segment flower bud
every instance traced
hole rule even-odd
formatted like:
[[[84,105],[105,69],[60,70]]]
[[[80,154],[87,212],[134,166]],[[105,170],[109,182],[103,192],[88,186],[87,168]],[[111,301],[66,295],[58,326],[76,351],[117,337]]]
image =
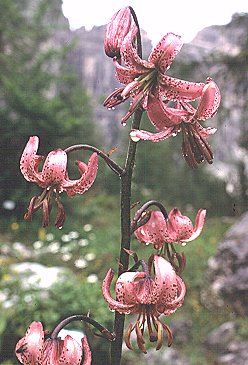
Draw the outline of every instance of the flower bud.
[[[104,44],[105,52],[107,56],[113,58],[115,57],[120,58],[120,49],[124,39],[130,31],[132,36],[131,40],[135,35],[137,31],[137,27],[134,21],[129,7],[124,7],[126,8],[121,9],[115,13],[108,24],[106,28]]]

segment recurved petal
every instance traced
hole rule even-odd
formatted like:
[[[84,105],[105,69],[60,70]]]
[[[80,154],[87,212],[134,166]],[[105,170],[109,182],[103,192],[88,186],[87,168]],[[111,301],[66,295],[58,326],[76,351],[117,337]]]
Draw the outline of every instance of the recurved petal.
[[[74,339],[69,335],[67,335],[63,341],[62,353],[58,354],[57,353],[57,358],[55,359],[55,363],[62,365],[80,365],[82,357],[82,348],[80,344]]]
[[[83,364],[81,365],[91,365],[92,357],[91,351],[89,346],[88,341],[86,336],[84,336],[81,341],[83,350],[84,358]]]
[[[33,364],[38,365],[42,365],[42,349],[44,341],[44,333],[42,324],[39,322],[32,322],[23,338],[19,340],[17,344],[15,349],[16,355],[18,359],[22,364],[27,365]]]
[[[159,76],[159,86],[158,93],[163,97],[169,100],[178,101],[192,101],[200,97],[201,97],[205,83],[199,83],[191,82],[171,77],[160,73]]]
[[[221,96],[220,91],[218,87],[214,81],[210,78],[208,78],[207,82],[204,87],[203,89],[202,96],[198,105],[196,115],[196,119],[203,120],[209,119],[215,115],[219,107],[221,99]]]
[[[39,175],[39,182],[37,182],[41,187],[45,188],[52,185],[60,185],[64,179],[66,175],[67,159],[67,154],[62,149],[58,149],[50,152],[47,157],[44,163],[41,174],[40,172]]]
[[[43,156],[40,156],[36,154],[38,149],[39,142],[39,138],[36,136],[32,136],[27,143],[22,154],[20,162],[20,168],[21,172],[26,180],[32,182],[37,182],[38,176],[38,167],[39,163],[43,160]]]
[[[114,299],[113,298],[110,292],[110,286],[113,279],[114,273],[112,269],[109,269],[103,282],[102,288],[103,296],[105,300],[108,304],[110,309],[113,310],[117,311],[120,313],[122,313],[129,314],[132,309],[134,306],[134,304],[125,304],[121,302]]]
[[[97,153],[93,153],[90,158],[88,164],[86,171],[82,174],[81,178],[77,180],[71,180],[67,178],[62,182],[61,187],[66,190],[67,194],[70,196],[72,196],[76,194],[82,194],[88,190],[91,187],[95,180],[97,172],[98,166],[98,158]]]
[[[197,214],[196,219],[196,221],[194,229],[192,234],[189,238],[185,240],[185,242],[189,242],[196,239],[201,233],[204,225],[204,222],[206,214],[206,210],[204,209],[200,209]]]
[[[164,314],[168,315],[174,313],[178,308],[182,306],[186,292],[186,287],[182,279],[178,276],[176,276],[177,288],[177,294],[175,298],[169,303],[167,303],[166,310],[165,308]]]
[[[193,115],[192,112],[187,111],[179,108],[168,107],[167,104],[160,99],[150,94],[149,96],[147,107],[147,113],[150,120],[157,130],[162,130],[165,128],[172,127],[178,125],[191,119]]]
[[[178,208],[174,208],[169,214],[168,227],[168,233],[171,241],[179,242],[181,243],[186,241],[192,236],[193,232],[193,226],[191,221],[187,216],[183,216]]]
[[[112,58],[116,56],[120,58],[120,49],[123,41],[126,36],[129,32],[131,33],[130,37],[132,40],[137,32],[137,27],[134,21],[130,11],[130,7],[126,7],[121,9],[115,13],[108,24],[106,28],[104,44],[105,51],[106,55]]]
[[[159,68],[161,72],[165,72],[170,66],[172,62],[176,56],[180,51],[183,44],[181,37],[173,33],[169,33],[164,36],[153,50],[150,55],[148,59],[148,61],[154,64],[155,64],[155,66]]]
[[[152,211],[151,214],[150,218],[147,223],[140,227],[134,232],[136,237],[141,244],[148,244],[150,243],[154,245],[156,249],[160,249],[163,246],[167,232],[166,222],[162,213],[158,211]]]
[[[142,130],[133,130],[130,132],[130,136],[131,138],[134,142],[138,142],[140,140],[148,140],[153,142],[157,142],[161,141],[170,137],[176,133],[177,133],[178,129],[179,128],[172,127],[168,127],[170,128],[166,128],[162,131],[158,133],[154,133]]]
[[[163,304],[169,302],[173,299],[174,301],[175,294],[176,274],[171,264],[166,260],[163,257],[155,255],[154,258],[155,280],[155,287],[154,294],[153,294],[155,302]]]
[[[125,304],[134,305],[140,303],[139,299],[138,301],[138,296],[142,296],[142,293],[140,293],[140,290],[142,290],[140,283],[142,284],[145,280],[136,280],[139,279],[144,279],[146,275],[145,274],[144,272],[126,272],[122,274],[121,274],[118,279],[116,283],[116,293],[117,299],[121,302]]]
[[[153,64],[147,61],[140,58],[135,47],[133,47],[132,40],[132,34],[129,32],[127,36],[125,38],[122,44],[121,49],[121,55],[124,62],[127,67],[136,71],[137,72],[143,72],[148,71],[152,68],[154,68]]]
[[[195,129],[201,137],[205,139],[214,134],[217,130],[217,128],[209,127],[206,128],[201,126],[199,122],[196,122],[194,126]]]
[[[119,63],[118,59],[114,58],[113,61],[114,64],[116,69],[116,75],[117,81],[118,81],[122,84],[126,85],[132,82],[137,77],[141,74],[143,73],[132,68],[131,69],[124,66]]]

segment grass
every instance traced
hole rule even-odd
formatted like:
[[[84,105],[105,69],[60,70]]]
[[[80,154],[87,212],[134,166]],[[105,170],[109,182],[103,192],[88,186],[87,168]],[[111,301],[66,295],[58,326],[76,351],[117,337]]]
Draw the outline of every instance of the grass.
[[[101,282],[108,268],[112,267],[116,272],[118,268],[117,260],[119,253],[119,202],[117,197],[108,197],[100,195],[96,197],[92,196],[84,201],[75,199],[73,206],[74,212],[73,216],[68,215],[66,223],[62,230],[58,230],[51,226],[45,230],[39,227],[40,222],[37,214],[32,223],[28,222],[2,221],[1,227],[6,226],[5,233],[0,236],[1,247],[10,247],[9,255],[2,257],[2,267],[7,272],[8,263],[19,262],[27,260],[20,252],[15,252],[16,242],[23,243],[26,248],[38,255],[30,260],[38,261],[47,266],[63,266],[71,269],[72,275],[65,286],[57,287],[57,298],[53,299],[52,305],[47,298],[47,311],[53,319],[65,315],[66,310],[76,311],[83,308],[90,309],[92,313],[97,315],[105,324],[110,322],[114,315],[108,311],[107,306],[101,296]],[[167,319],[168,324],[176,319],[185,319],[192,322],[192,329],[186,344],[180,345],[180,349],[191,361],[192,365],[208,364],[202,345],[208,333],[222,323],[232,318],[231,314],[224,310],[212,312],[202,303],[201,292],[205,282],[205,272],[208,260],[216,251],[217,246],[230,224],[225,223],[219,218],[212,218],[207,220],[201,235],[197,240],[190,243],[185,247],[181,247],[177,249],[185,252],[187,259],[187,265],[182,277],[188,289],[184,305],[174,314]],[[137,251],[140,258],[145,249],[146,258],[154,249],[149,246],[144,249],[134,238],[132,242],[132,250]],[[83,268],[75,266],[76,259],[88,257],[90,253],[93,259],[87,261],[87,266]],[[22,319],[31,316],[30,310],[23,302],[22,317],[18,319],[18,328]],[[99,279],[95,284],[87,284],[87,279],[91,274],[96,274]],[[71,255],[67,261],[63,261],[63,256],[66,253]],[[35,297],[37,301],[39,310],[44,310],[44,305],[39,307],[39,297]],[[77,232],[77,238],[73,237],[72,232]],[[136,363],[139,364],[140,355],[139,354]],[[63,241],[62,237],[67,237],[67,241]],[[11,315],[11,312],[6,311],[6,315]],[[36,307],[35,316],[39,314]],[[53,312],[58,311],[60,316]],[[174,347],[178,346],[175,340]],[[133,356],[137,356],[134,351]]]

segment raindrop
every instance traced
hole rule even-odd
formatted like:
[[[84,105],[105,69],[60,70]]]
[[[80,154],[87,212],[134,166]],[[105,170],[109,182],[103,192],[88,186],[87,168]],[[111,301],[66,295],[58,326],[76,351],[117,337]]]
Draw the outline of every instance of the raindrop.
[[[122,125],[124,127],[128,124],[125,122],[123,122]]]
[[[174,137],[177,136],[177,132],[175,132],[171,135]]]
[[[63,227],[64,226],[59,226],[58,228],[60,231]]]

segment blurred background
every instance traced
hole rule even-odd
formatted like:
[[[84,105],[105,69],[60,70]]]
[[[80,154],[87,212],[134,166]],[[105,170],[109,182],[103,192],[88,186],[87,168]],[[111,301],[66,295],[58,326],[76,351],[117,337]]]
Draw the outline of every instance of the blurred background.
[[[102,280],[110,266],[116,271],[119,252],[119,179],[100,161],[97,178],[93,186],[85,195],[68,199],[64,193],[61,198],[66,208],[67,219],[63,229],[58,231],[55,227],[41,228],[41,212],[36,213],[32,223],[22,220],[31,197],[42,192],[35,185],[25,181],[19,170],[19,160],[29,136],[38,135],[40,139],[39,154],[46,154],[55,148],[65,148],[73,144],[88,143],[106,151],[117,148],[111,157],[123,165],[128,141],[130,123],[125,127],[120,127],[120,119],[128,105],[110,111],[103,108],[102,101],[117,86],[112,61],[106,57],[103,50],[105,24],[73,30],[63,13],[61,0],[26,0],[14,1],[2,0],[0,16],[0,146],[0,265],[0,364],[17,364],[14,353],[15,344],[33,320],[41,321],[49,331],[62,319],[70,315],[90,312],[93,318],[111,329],[113,317],[101,295]],[[184,306],[169,318],[163,318],[175,334],[172,349],[163,348],[159,354],[150,349],[147,356],[124,348],[123,365],[136,364],[190,365],[225,364],[245,365],[247,360],[248,331],[247,314],[248,266],[247,201],[248,189],[247,58],[248,36],[248,14],[244,11],[234,13],[227,24],[203,26],[190,42],[185,44],[174,62],[168,74],[191,81],[204,82],[209,75],[217,82],[222,94],[222,101],[218,114],[207,124],[219,130],[209,140],[215,156],[213,166],[202,165],[194,172],[187,167],[181,153],[180,136],[160,143],[139,142],[134,175],[132,203],[153,199],[160,200],[168,211],[176,206],[193,220],[199,208],[207,208],[207,219],[202,235],[183,249],[188,259],[183,277],[188,289]],[[93,364],[108,364],[108,344],[91,333],[89,337],[94,356]],[[89,152],[70,154],[69,169],[71,179],[78,176],[73,161],[77,159],[88,161]],[[154,43],[144,28],[142,35],[145,58],[149,53]],[[133,238],[132,250],[142,253],[137,241]],[[74,323],[70,330],[85,331],[81,324]],[[141,128],[153,130],[145,116]],[[147,258],[153,249],[147,247],[144,254]],[[161,37],[166,33],[161,23]]]

